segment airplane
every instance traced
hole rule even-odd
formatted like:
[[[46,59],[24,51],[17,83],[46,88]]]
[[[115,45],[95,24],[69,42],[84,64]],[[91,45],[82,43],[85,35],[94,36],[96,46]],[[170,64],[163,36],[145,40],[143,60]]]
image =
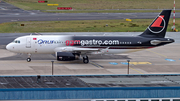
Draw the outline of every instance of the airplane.
[[[166,38],[165,37],[166,32],[169,20],[171,14],[171,10],[163,10],[147,28],[143,33],[137,36],[100,36],[80,35],[76,36],[70,35],[32,35],[24,36],[16,38],[13,42],[9,43],[6,47],[7,50],[18,53],[27,53],[28,55],[27,62],[31,62],[31,54],[55,54],[56,57],[58,61],[70,61],[79,59],[81,56],[83,59],[83,63],[89,63],[89,60],[88,55],[95,54],[118,54],[137,51],[145,49],[152,48],[175,42],[174,41],[174,39]]]

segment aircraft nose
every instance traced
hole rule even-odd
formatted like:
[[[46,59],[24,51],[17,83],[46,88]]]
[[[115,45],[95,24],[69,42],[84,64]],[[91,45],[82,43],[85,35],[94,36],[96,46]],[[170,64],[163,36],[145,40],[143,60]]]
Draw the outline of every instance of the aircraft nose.
[[[11,51],[11,45],[9,43],[7,46],[6,44],[6,49],[10,51]]]

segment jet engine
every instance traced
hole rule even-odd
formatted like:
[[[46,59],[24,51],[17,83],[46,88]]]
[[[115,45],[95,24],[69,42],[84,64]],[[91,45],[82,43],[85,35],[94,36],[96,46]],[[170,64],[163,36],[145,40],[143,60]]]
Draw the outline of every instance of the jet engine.
[[[56,54],[58,62],[59,61],[70,61],[79,59],[80,54],[76,53],[66,52],[57,52]]]

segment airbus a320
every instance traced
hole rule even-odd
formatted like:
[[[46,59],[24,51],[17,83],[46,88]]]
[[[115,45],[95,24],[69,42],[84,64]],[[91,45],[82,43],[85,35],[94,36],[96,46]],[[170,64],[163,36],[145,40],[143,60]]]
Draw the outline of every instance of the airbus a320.
[[[58,61],[69,61],[78,59],[82,57],[84,63],[89,63],[89,60],[88,55],[95,54],[117,54],[131,52],[149,48],[157,47],[160,46],[174,42],[174,40],[169,38],[165,38],[165,36],[170,16],[171,12],[171,10],[163,10],[148,27],[143,33],[137,36],[87,36],[83,35],[79,36],[63,35],[34,35],[24,36],[16,38],[13,42],[9,43],[6,47],[6,49],[13,52],[22,53],[27,53],[28,55],[27,62],[31,62],[31,54],[55,54],[56,57]]]

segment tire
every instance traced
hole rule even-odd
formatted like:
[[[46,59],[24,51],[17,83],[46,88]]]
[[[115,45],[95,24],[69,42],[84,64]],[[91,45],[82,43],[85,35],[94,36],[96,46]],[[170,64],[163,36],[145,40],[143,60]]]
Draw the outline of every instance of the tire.
[[[89,64],[89,60],[87,55],[85,58],[83,56],[83,63],[87,64],[88,62]]]
[[[27,58],[27,62],[31,62],[31,58]]]

